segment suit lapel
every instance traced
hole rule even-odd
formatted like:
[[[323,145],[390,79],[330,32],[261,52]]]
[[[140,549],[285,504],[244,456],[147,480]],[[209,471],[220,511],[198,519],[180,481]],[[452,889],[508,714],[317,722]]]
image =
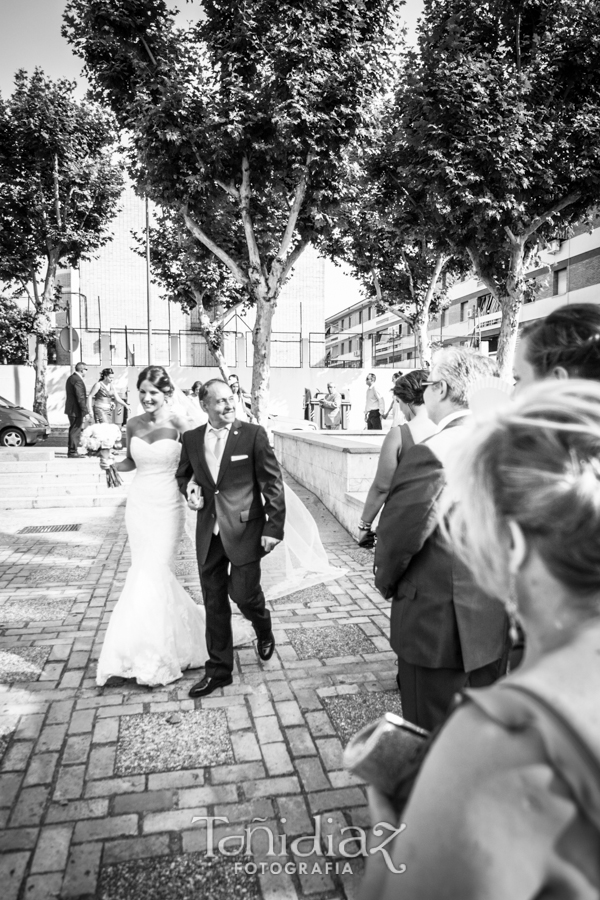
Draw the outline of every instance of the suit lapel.
[[[220,484],[225,473],[229,466],[233,452],[238,441],[242,425],[241,421],[235,420],[230,428],[228,438],[226,442],[221,461],[217,481],[217,486]]]
[[[197,440],[197,447],[196,447],[201,469],[205,474],[210,484],[214,485],[215,483],[206,460],[205,449],[205,438],[207,425],[199,426]]]

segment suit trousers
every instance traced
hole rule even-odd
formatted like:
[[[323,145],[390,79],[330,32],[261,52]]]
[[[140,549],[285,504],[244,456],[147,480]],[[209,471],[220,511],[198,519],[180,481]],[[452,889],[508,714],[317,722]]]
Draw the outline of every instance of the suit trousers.
[[[379,410],[370,410],[367,417],[367,430],[382,430],[381,414]]]
[[[69,414],[68,449],[68,457],[74,457],[78,456],[78,448],[80,440],[84,416],[84,413],[80,412],[77,414]]]
[[[399,658],[397,682],[401,695],[403,718],[431,732],[446,719],[454,695],[467,687],[484,687],[492,684],[506,674],[507,655],[500,659],[468,673],[461,670],[449,668],[430,668],[412,665]]]
[[[232,615],[229,597],[236,603],[244,617],[251,622],[258,636],[267,636],[271,630],[271,618],[260,583],[260,559],[241,566],[235,566],[227,557],[219,534],[213,535],[205,563],[199,565],[200,578],[205,607],[206,623],[206,640],[209,657],[205,667],[205,674],[215,679],[230,676],[233,670],[233,642],[231,622]]]

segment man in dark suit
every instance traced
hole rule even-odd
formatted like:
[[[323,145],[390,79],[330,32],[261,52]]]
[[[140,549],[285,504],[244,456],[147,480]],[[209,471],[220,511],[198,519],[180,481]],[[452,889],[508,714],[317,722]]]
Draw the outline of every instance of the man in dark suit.
[[[442,350],[437,356],[425,390],[424,399],[430,417],[439,427],[439,431],[422,444],[416,444],[406,452],[396,471],[377,531],[378,538],[375,557],[376,585],[385,598],[392,597],[390,644],[398,656],[398,681],[405,718],[430,731],[443,721],[454,694],[467,686],[486,686],[505,673],[508,651],[508,621],[503,605],[483,594],[468,571],[442,537],[437,521],[439,501],[445,485],[444,464],[450,453],[460,452],[462,426],[468,416],[468,392],[479,378],[495,374],[495,365],[489,360],[465,348]]]
[[[70,375],[66,382],[66,401],[64,411],[69,419],[68,446],[68,458],[77,458],[79,444],[83,422],[88,415],[87,392],[83,378],[87,371],[87,365],[79,361],[75,367],[75,372]]]
[[[189,691],[192,697],[206,696],[218,688],[232,683],[233,655],[230,597],[254,626],[259,657],[267,661],[274,652],[275,642],[271,627],[271,619],[260,583],[260,559],[282,540],[285,515],[284,489],[280,469],[263,427],[235,420],[235,400],[229,385],[219,379],[212,379],[204,384],[200,392],[200,402],[209,419],[208,424],[184,433],[181,460],[176,475],[181,492],[187,497],[189,506],[198,510],[196,537],[197,555],[206,613],[206,636],[209,658],[206,664],[204,678]]]

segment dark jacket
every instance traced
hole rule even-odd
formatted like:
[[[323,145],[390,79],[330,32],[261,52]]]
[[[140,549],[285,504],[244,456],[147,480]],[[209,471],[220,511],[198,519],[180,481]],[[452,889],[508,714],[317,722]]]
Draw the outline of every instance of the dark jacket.
[[[407,451],[397,469],[378,526],[375,559],[377,587],[385,597],[392,597],[390,643],[396,654],[409,664],[425,667],[461,669],[468,672],[499,659],[505,651],[508,631],[508,620],[502,603],[485,595],[477,586],[470,572],[444,540],[437,523],[439,501],[446,482],[443,464],[425,441],[413,446]],[[462,424],[463,420],[454,420],[446,428]]]
[[[217,484],[213,479],[205,457],[204,446],[206,424],[183,434],[181,460],[176,475],[180,490],[184,495],[192,475],[201,487],[205,505],[198,513],[196,535],[198,559],[201,565],[206,560],[217,515],[221,539],[227,556],[234,565],[241,566],[258,559],[264,554],[261,547],[261,536],[267,536],[282,540],[285,517],[285,504],[282,478],[279,466],[265,430],[260,426],[236,420],[231,427],[221,461]]]
[[[69,416],[88,415],[87,400],[87,393],[84,381],[78,373],[72,373],[66,381],[66,400],[64,412]]]

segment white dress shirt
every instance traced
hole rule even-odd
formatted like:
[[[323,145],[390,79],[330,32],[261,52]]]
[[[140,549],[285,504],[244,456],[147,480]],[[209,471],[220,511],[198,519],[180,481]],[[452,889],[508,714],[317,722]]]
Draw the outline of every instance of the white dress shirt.
[[[216,484],[218,478],[221,461],[229,433],[233,423],[231,423],[220,429],[215,429],[209,424],[207,424],[204,444],[206,461],[210,472]],[[213,529],[213,534],[219,534],[219,529],[216,508],[215,509],[215,525]],[[220,439],[221,442],[219,458],[215,452]]]

